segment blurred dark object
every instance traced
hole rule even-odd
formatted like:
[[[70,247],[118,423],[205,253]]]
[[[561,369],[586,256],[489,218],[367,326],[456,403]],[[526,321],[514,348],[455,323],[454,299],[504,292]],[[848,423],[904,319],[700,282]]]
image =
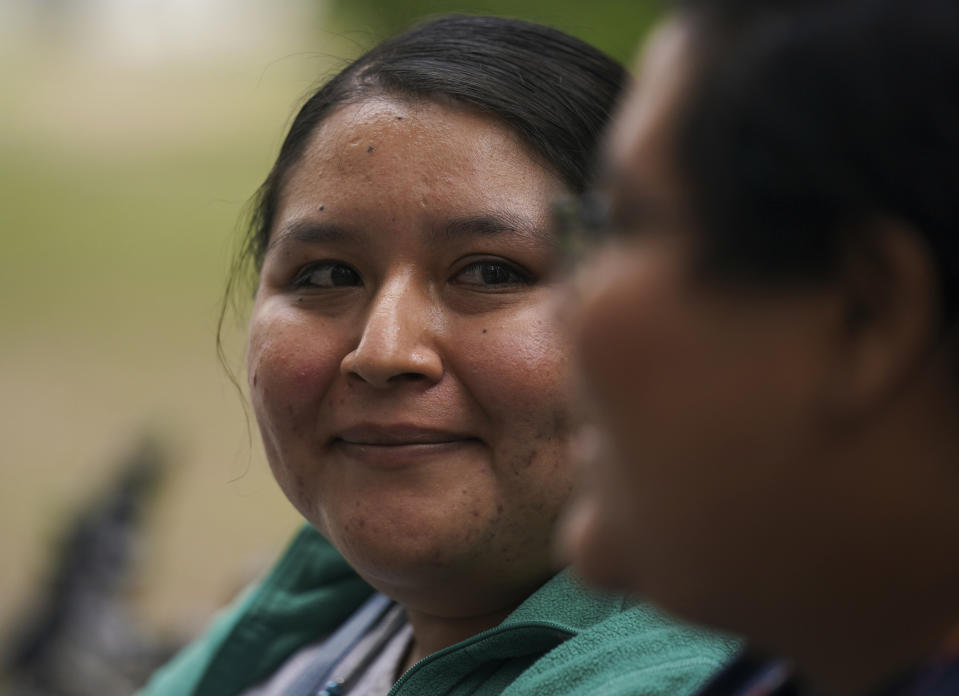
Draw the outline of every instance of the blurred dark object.
[[[153,637],[129,614],[128,591],[143,543],[142,520],[167,471],[167,457],[157,441],[146,436],[123,461],[109,487],[67,523],[54,549],[49,576],[38,592],[36,606],[8,633],[3,665],[8,696],[116,696],[131,694],[157,666],[170,657],[177,648]]]

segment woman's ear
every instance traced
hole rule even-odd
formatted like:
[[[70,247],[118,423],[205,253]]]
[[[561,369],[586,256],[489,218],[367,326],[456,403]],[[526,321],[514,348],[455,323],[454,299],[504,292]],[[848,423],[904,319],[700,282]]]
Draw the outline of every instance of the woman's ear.
[[[906,385],[935,346],[940,322],[940,301],[938,272],[926,242],[912,227],[883,217],[872,223],[859,234],[854,234],[844,251],[838,275],[837,289],[841,307],[832,391],[837,416],[844,420],[856,420],[881,406]]]

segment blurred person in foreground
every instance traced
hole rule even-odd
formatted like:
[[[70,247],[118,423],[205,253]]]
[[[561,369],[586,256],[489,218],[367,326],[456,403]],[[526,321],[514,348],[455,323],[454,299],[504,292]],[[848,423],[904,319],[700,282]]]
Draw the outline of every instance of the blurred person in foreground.
[[[553,312],[558,241],[549,224],[553,200],[583,190],[599,133],[626,76],[622,67],[595,49],[558,31],[520,21],[483,17],[447,17],[423,24],[376,47],[318,90],[302,107],[259,194],[246,251],[259,279],[250,321],[247,369],[252,401],[271,468],[284,493],[309,522],[272,570],[146,687],[145,694],[273,696],[279,694],[687,694],[702,684],[730,654],[729,643],[676,624],[644,606],[587,591],[549,560],[553,524],[569,493],[567,346]]]
[[[607,173],[592,206],[608,213],[609,240],[578,277],[577,351],[600,430],[585,432],[583,448],[600,454],[587,466],[591,487],[569,518],[567,542],[583,571],[594,580],[642,593],[680,617],[743,634],[756,646],[712,684],[707,694],[959,694],[959,185],[959,2],[948,0],[688,0],[656,34],[646,52],[638,82],[618,116],[606,149]]]

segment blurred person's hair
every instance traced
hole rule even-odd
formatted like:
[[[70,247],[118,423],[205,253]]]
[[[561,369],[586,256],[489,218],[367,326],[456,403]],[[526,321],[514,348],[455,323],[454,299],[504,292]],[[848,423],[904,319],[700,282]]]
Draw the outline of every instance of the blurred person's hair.
[[[317,126],[339,107],[379,96],[413,100],[447,101],[467,106],[502,122],[524,142],[544,165],[552,169],[574,193],[585,189],[598,138],[626,79],[626,71],[619,63],[588,44],[555,29],[521,20],[483,16],[447,15],[428,21],[389,39],[367,52],[322,86],[305,103],[295,117],[273,167],[255,197],[247,238],[240,260],[259,272],[275,215],[279,194],[292,167],[298,162]]]
[[[674,144],[691,211],[705,233],[702,252],[703,269],[731,281],[805,283],[828,280],[853,246],[868,244],[870,224],[883,218],[910,227],[922,238],[937,264],[945,322],[954,319],[959,301],[959,4],[954,0],[676,0],[685,24],[692,28],[687,58],[691,60]]]

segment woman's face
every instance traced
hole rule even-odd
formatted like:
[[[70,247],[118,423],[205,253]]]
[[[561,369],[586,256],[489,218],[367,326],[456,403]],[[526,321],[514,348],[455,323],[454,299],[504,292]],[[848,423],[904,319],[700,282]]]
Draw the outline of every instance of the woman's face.
[[[555,245],[548,231],[549,204],[565,190],[558,177],[535,161],[521,142],[501,124],[457,106],[381,98],[341,107],[319,126],[283,187],[251,319],[247,370],[254,407],[273,474],[294,506],[335,545],[366,580],[398,600],[455,615],[510,608],[550,575],[549,541],[554,520],[571,487],[564,454],[566,440],[567,358],[545,280],[554,265]]]
[[[695,260],[699,232],[684,204],[684,193],[671,150],[676,111],[680,107],[687,42],[682,25],[670,25],[651,43],[637,87],[629,97],[609,141],[610,203],[620,238],[598,254],[577,279],[576,351],[599,424],[590,439],[589,489],[571,515],[567,538],[581,568],[595,580],[640,591],[687,617],[728,626],[770,586],[762,581],[768,572],[781,586],[784,569],[803,556],[797,550],[825,528],[811,521],[822,487],[840,472],[817,455],[824,397],[829,393],[831,377],[823,338],[835,323],[836,304],[813,291],[760,293],[707,282],[698,274]]]

